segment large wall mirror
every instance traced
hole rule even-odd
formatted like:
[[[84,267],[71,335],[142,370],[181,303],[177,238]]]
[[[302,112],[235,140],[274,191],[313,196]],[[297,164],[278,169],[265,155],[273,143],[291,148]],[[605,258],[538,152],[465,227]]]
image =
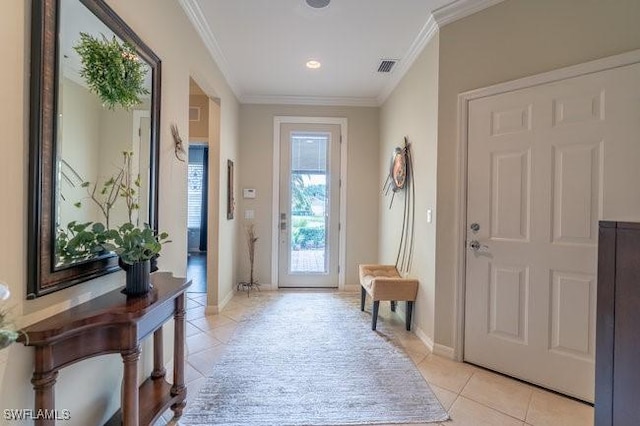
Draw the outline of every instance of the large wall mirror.
[[[117,256],[102,249],[91,240],[103,229],[114,229],[128,221],[140,226],[145,222],[157,230],[158,152],[160,98],[160,60],[124,22],[101,0],[33,0],[32,7],[30,153],[30,205],[28,253],[28,279],[27,298],[35,298],[119,270]],[[133,189],[134,195],[127,198],[121,188]]]

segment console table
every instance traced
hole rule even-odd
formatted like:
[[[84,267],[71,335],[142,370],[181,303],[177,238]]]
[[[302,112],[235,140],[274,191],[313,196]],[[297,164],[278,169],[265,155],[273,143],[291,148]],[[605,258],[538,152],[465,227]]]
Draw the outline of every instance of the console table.
[[[185,290],[191,283],[167,273],[154,273],[151,278],[153,288],[146,296],[132,298],[125,295],[118,289],[45,319],[24,329],[28,339],[21,339],[24,344],[35,348],[35,366],[32,381],[35,392],[35,409],[55,410],[55,396],[54,387],[59,370],[84,359],[111,353],[121,353],[124,365],[122,394],[121,421],[126,426],[149,425],[156,421],[165,410],[171,407],[176,418],[181,416],[185,405],[186,389],[184,382]],[[163,356],[162,325],[172,317],[175,321],[173,385],[169,384],[165,379]],[[154,367],[151,376],[138,388],[137,364],[140,354],[140,341],[152,333],[154,343]],[[37,425],[55,425],[55,419],[38,419]]]

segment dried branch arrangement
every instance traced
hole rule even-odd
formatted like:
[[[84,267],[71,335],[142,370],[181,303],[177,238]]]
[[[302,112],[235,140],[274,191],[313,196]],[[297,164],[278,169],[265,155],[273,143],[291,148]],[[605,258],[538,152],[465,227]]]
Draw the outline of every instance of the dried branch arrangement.
[[[237,286],[237,291],[241,290],[247,290],[248,297],[250,292],[253,289],[259,289],[260,285],[255,278],[254,274],[255,258],[255,254],[256,244],[258,240],[255,229],[255,225],[253,223],[246,226],[246,239],[250,265],[250,277],[248,282],[239,282]]]

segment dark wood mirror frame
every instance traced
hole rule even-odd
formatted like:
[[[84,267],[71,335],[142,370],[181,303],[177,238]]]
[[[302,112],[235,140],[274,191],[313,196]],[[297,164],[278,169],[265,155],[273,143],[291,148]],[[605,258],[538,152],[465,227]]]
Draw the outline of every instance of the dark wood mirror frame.
[[[57,181],[55,164],[56,146],[57,83],[58,75],[57,55],[58,49],[58,14],[59,0],[32,0],[30,114],[29,182],[27,299],[33,299],[118,270],[118,258],[113,254],[69,266],[58,270],[54,269],[55,255],[55,190]],[[152,71],[150,147],[149,212],[149,225],[157,231],[158,215],[158,182],[161,61],[155,54],[135,33],[103,0],[78,0],[120,38],[134,46],[139,56],[147,62]]]

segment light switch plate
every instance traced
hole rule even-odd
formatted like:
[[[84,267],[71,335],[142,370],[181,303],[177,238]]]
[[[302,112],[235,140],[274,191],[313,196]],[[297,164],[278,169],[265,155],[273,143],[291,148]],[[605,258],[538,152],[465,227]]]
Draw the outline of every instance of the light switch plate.
[[[256,197],[256,190],[253,188],[244,188],[243,191],[243,198],[248,199],[255,199]]]
[[[252,209],[248,209],[244,211],[244,218],[247,219],[254,219],[255,217],[255,210]]]

